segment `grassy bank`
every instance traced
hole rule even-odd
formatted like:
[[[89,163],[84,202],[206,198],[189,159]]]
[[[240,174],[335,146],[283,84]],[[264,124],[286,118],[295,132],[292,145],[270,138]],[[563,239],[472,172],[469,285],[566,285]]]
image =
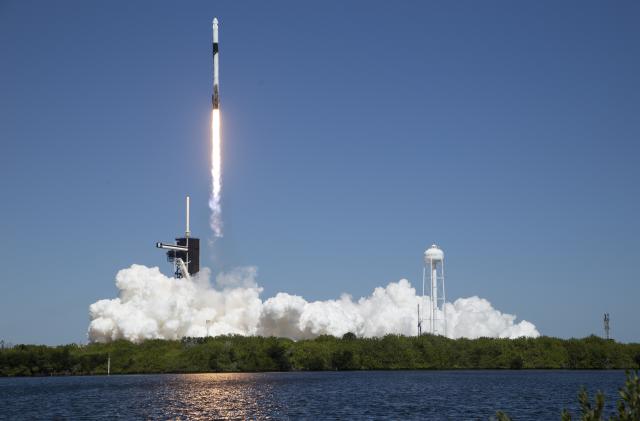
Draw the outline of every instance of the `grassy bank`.
[[[608,369],[619,368],[632,369],[640,367],[640,344],[623,344],[593,336],[581,339],[562,339],[546,337],[514,339],[450,339],[433,336],[409,337],[390,335],[380,338],[357,338],[350,333],[341,338],[322,336],[312,340],[293,341],[281,338],[226,336],[203,338],[186,338],[182,340],[150,340],[137,344],[122,340],[107,344],[69,345],[51,347],[36,345],[17,345],[11,348],[0,350],[0,376],[67,375],[106,374],[108,355],[111,355],[111,374],[140,373],[162,373],[319,370],[454,369]]]

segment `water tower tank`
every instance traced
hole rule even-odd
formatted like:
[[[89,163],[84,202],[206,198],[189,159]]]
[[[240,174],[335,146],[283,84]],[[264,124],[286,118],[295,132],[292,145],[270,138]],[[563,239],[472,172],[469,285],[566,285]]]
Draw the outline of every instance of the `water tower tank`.
[[[424,254],[424,258],[426,263],[434,262],[435,263],[443,261],[444,257],[444,254],[442,250],[435,244],[433,244],[430,248],[426,250]]]

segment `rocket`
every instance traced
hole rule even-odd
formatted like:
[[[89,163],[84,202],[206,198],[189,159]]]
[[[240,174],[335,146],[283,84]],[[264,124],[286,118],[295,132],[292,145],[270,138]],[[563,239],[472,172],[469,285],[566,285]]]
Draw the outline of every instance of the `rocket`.
[[[214,110],[219,109],[219,77],[218,54],[218,22],[217,18],[214,18],[212,23],[213,35],[213,86],[212,105]]]
[[[218,21],[215,17],[212,22],[213,38],[212,50],[213,62],[213,85],[211,123],[211,163],[212,187],[209,205],[212,211],[211,218],[211,225],[216,237],[222,237],[221,201],[222,183],[222,165],[221,142],[219,99],[219,80]]]

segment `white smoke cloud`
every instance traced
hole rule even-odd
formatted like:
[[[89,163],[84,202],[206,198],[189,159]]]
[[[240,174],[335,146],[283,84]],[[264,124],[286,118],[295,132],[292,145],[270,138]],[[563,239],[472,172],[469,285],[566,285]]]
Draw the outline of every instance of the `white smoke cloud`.
[[[209,282],[210,270],[204,269],[190,281],[166,277],[157,267],[150,268],[142,265],[134,265],[117,273],[116,285],[120,291],[119,298],[100,300],[90,306],[89,340],[96,342],[106,342],[118,339],[126,339],[137,342],[146,339],[178,339],[185,336],[199,337],[232,334],[288,337],[294,339],[311,338],[323,334],[339,336],[350,331],[364,338],[392,334],[417,335],[417,305],[423,300],[405,279],[375,289],[371,296],[361,298],[356,301],[346,294],[335,300],[309,302],[298,296],[282,293],[263,301],[259,298],[262,290],[256,283],[256,268],[249,267],[218,275],[215,287]],[[468,297],[446,304],[447,336],[454,338],[498,337],[513,338],[524,336],[536,337],[540,334],[532,323],[525,321],[515,322],[516,316],[502,313],[492,307],[487,300],[477,297]]]

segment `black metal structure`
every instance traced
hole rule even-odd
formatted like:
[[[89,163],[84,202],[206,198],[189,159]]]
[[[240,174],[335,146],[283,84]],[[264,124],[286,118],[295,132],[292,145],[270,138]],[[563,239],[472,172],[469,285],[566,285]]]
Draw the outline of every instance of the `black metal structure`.
[[[183,261],[187,267],[188,274],[192,276],[199,272],[199,238],[184,237],[180,238],[176,238],[176,245],[187,250],[177,250],[169,249],[167,252],[167,260],[173,264],[178,258],[183,260]],[[181,278],[182,274],[179,267],[176,267],[176,271],[175,274],[177,278]]]

